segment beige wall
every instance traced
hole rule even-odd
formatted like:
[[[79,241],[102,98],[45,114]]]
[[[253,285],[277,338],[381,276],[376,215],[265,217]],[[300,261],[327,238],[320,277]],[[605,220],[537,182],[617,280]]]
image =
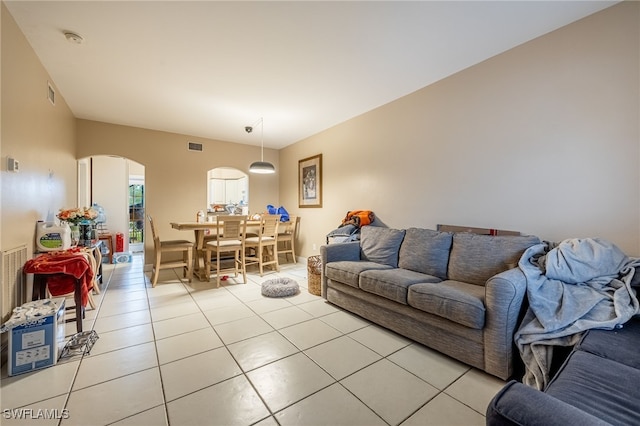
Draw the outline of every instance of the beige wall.
[[[75,120],[61,93],[56,90],[56,106],[52,105],[47,98],[47,84],[51,79],[7,10],[2,3],[1,50],[2,61],[1,122],[2,191],[1,230],[0,249],[7,250],[22,244],[28,244],[29,254],[33,252],[36,220],[52,219],[60,208],[75,206],[77,197],[76,178],[77,173],[75,151]],[[16,158],[20,164],[19,174],[7,172],[6,162],[8,156]]]
[[[612,240],[631,255],[640,255],[639,102],[640,3],[625,2],[490,59],[424,89],[341,124],[280,151],[280,202],[301,215],[302,256],[318,253],[311,248],[324,243],[326,233],[336,227],[349,209],[371,209],[386,225],[403,228],[413,226],[433,228],[440,223],[518,230],[557,242],[565,238],[598,236]],[[322,209],[297,209],[297,160],[322,152],[324,167],[324,204]]]
[[[639,114],[639,3],[625,2],[491,59],[426,88],[279,151],[265,150],[265,157],[279,168],[276,176],[250,176],[250,211],[262,211],[267,204],[285,205],[291,214],[301,214],[301,256],[310,256],[349,209],[372,209],[389,227],[434,226],[439,223],[515,229],[553,240],[582,236],[601,236],[612,240],[632,255],[640,255]],[[148,211],[156,216],[164,238],[177,238],[185,235],[168,227],[171,220],[191,220],[206,203],[206,171],[216,166],[228,166],[247,171],[248,163],[259,156],[259,148],[142,129],[76,119],[76,124],[59,91],[55,108],[46,101],[47,74],[3,5],[2,16],[2,106],[1,147],[3,161],[0,248],[6,249],[25,241],[32,247],[35,221],[55,213],[59,207],[76,204],[75,159],[95,155],[118,155],[145,164]],[[323,152],[324,176],[323,209],[297,208],[297,160]],[[18,174],[6,173],[6,155],[20,159],[22,171]],[[187,140],[204,143],[204,153],[186,151]]]
[[[207,208],[207,171],[213,168],[224,166],[237,168],[248,174],[248,168],[251,162],[260,159],[260,147],[211,140],[176,134],[85,120],[77,120],[77,158],[99,155],[116,155],[133,160],[145,166],[146,213],[152,214],[162,239],[193,238],[193,235],[171,229],[169,223],[173,221],[191,221],[196,219],[196,211]],[[278,187],[279,174],[273,175],[249,175],[249,207],[251,213],[264,212],[267,204],[276,204],[279,198]],[[277,151],[265,149],[265,160],[273,163],[279,169]],[[203,152],[192,152],[187,150],[188,141],[202,143]],[[151,253],[153,241],[147,237],[145,246],[147,255]],[[147,223],[146,228],[150,236],[150,231]]]

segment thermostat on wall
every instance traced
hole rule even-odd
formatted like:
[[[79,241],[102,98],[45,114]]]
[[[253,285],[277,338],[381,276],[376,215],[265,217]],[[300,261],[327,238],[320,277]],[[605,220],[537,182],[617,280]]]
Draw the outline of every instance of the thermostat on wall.
[[[13,172],[18,172],[19,170],[19,164],[18,160],[14,159],[15,158],[8,157],[8,161],[7,170]]]

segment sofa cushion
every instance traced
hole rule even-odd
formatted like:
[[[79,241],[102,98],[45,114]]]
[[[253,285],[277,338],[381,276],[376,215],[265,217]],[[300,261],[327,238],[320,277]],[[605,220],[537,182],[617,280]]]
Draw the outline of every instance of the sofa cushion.
[[[359,276],[361,272],[371,269],[392,269],[390,266],[368,261],[338,261],[336,262],[330,262],[326,265],[325,272],[327,278],[333,280],[349,285],[356,288],[359,288]]]
[[[407,299],[409,305],[425,312],[440,316],[462,325],[476,329],[483,329],[485,321],[484,288],[479,286],[462,282],[448,280],[437,283],[421,283],[413,285],[409,288]]]
[[[449,258],[450,249],[452,244],[453,234],[449,232],[440,232],[427,229],[413,228],[408,228],[400,249],[398,267],[438,277],[442,279],[447,279],[447,269]]]
[[[407,293],[409,286],[417,283],[430,282],[441,282],[440,278],[405,269],[393,268],[395,269],[373,270],[369,270],[363,271],[360,275],[360,281],[359,285],[362,290],[378,295],[399,303],[407,305]]]
[[[361,258],[364,260],[378,263],[390,266],[394,268],[398,267],[398,259],[400,246],[404,237],[405,231],[389,228],[373,226],[364,226],[361,230]]]
[[[558,373],[546,388],[545,393],[578,408],[611,424],[624,425],[640,424],[640,412],[637,405],[640,400],[640,370],[616,362],[584,351],[573,351]]]
[[[638,354],[638,348],[640,348],[640,319],[634,318],[624,324],[622,328],[613,330],[608,330],[594,329],[587,331],[582,339],[576,346],[576,350],[582,350],[626,365],[640,370],[640,357]]]
[[[540,242],[539,238],[532,236],[498,236],[480,235],[469,233],[456,233],[453,237],[453,241],[449,260],[448,273],[448,279],[484,286],[487,280],[496,274],[516,267],[521,256],[527,248]]]

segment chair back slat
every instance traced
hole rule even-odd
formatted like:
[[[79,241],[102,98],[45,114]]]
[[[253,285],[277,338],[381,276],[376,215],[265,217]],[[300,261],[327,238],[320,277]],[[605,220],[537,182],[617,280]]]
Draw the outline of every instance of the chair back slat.
[[[279,235],[295,235],[297,231],[299,220],[299,216],[291,215],[289,221],[285,222],[281,222],[279,225]]]
[[[229,215],[220,215],[216,217],[218,228],[218,241],[229,240],[242,240],[246,232],[246,226],[247,216]]]
[[[280,220],[281,215],[263,215],[261,219],[260,233],[259,236],[262,237],[273,237],[273,238],[277,237],[278,227]]]

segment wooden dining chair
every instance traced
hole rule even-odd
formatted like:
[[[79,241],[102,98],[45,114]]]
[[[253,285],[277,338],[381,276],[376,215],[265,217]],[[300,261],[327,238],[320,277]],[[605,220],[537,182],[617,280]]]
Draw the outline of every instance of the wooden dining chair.
[[[260,273],[260,277],[264,275],[264,266],[272,265],[276,271],[279,271],[279,265],[277,253],[277,249],[278,227],[281,215],[262,215],[261,222],[258,231],[258,236],[246,238],[245,243],[246,247],[250,254],[245,256],[246,266],[258,264]]]
[[[289,253],[292,255],[293,263],[297,263],[295,248],[295,239],[297,235],[300,217],[299,216],[291,215],[288,222],[282,222],[279,224],[278,241],[278,255],[284,254],[286,260]]]
[[[193,271],[193,259],[194,243],[187,240],[170,240],[162,241],[159,236],[151,215],[147,215],[151,228],[154,244],[154,260],[151,279],[152,287],[156,286],[160,269],[182,268],[184,276],[190,282],[192,281]],[[182,259],[176,259],[162,260],[163,254],[172,254],[175,253],[182,253]]]
[[[236,278],[239,272],[243,275],[243,283],[247,282],[246,277],[245,254],[245,243],[247,216],[227,215],[216,216],[218,234],[216,238],[206,243],[205,248],[205,272],[206,280],[210,281],[212,257],[215,252],[216,274],[216,287],[220,287],[221,274],[224,272],[234,272]],[[233,268],[229,267],[223,267],[221,263],[229,261],[221,256],[224,252],[226,254],[233,253]]]

